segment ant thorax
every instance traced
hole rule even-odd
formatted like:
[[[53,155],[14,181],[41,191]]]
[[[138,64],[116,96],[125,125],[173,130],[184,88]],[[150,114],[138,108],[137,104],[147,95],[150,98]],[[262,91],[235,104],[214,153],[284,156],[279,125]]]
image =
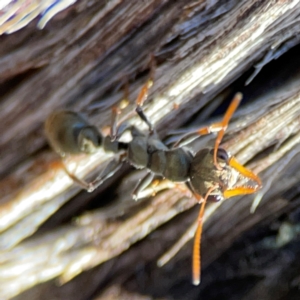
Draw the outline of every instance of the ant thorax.
[[[190,167],[193,157],[189,149],[183,147],[170,149],[163,144],[155,134],[150,136],[140,135],[135,135],[132,140],[128,145],[128,161],[137,168],[148,168],[153,173],[175,182],[184,182],[188,180]]]
[[[163,168],[159,167],[157,170],[153,167],[154,168],[150,167],[156,163],[155,155],[158,153],[165,152],[169,150],[155,135],[151,135],[147,136],[142,134],[140,135],[134,135],[132,141],[128,145],[128,161],[136,168],[148,168],[156,174],[161,176],[160,172]],[[164,162],[159,160],[160,167]]]

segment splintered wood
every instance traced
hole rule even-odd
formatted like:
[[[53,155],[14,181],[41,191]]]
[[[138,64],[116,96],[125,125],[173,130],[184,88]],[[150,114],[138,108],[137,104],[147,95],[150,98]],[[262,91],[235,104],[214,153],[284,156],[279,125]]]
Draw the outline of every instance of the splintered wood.
[[[0,115],[3,129],[0,138],[0,299],[29,299],[31,294],[43,294],[44,299],[54,299],[62,290],[61,299],[84,299],[76,296],[82,292],[87,297],[121,299],[120,293],[140,299],[152,299],[142,294],[125,290],[124,286],[135,286],[133,275],[149,263],[154,273],[158,264],[171,269],[174,277],[168,279],[168,287],[176,286],[177,274],[190,274],[190,264],[181,270],[172,269],[177,261],[190,260],[191,247],[182,247],[193,237],[196,201],[188,196],[184,190],[165,180],[144,192],[149,199],[133,202],[131,195],[136,183],[143,175],[143,171],[122,172],[92,194],[80,192],[60,167],[56,167],[57,157],[46,146],[42,125],[48,113],[62,107],[86,113],[92,123],[101,129],[109,125],[111,107],[124,99],[123,82],[129,80],[129,104],[124,110],[125,114],[132,112],[138,92],[149,76],[151,54],[158,60],[149,99],[145,104],[145,112],[163,138],[200,111],[201,123],[209,124],[221,118],[207,120],[208,113],[218,107],[236,86],[213,98],[256,63],[256,71],[243,80],[255,84],[258,74],[272,59],[276,59],[298,43],[300,7],[299,1],[206,1],[76,1],[66,18],[52,19],[43,31],[37,30],[35,26],[27,27],[13,35],[1,36],[0,63],[0,80],[1,84]],[[202,264],[204,269],[223,253],[245,232],[266,219],[291,209],[291,202],[277,195],[294,187],[300,180],[299,168],[300,78],[298,70],[287,82],[283,71],[277,85],[254,87],[260,94],[251,94],[246,88],[243,92],[247,103],[237,111],[225,135],[223,146],[262,178],[263,188],[256,196],[238,198],[208,205],[204,218],[205,222],[202,247]],[[68,159],[68,168],[81,178],[88,177],[92,178],[102,170],[113,156],[100,152],[91,156],[80,156]],[[197,140],[192,146],[195,151],[205,147],[215,136]],[[142,129],[147,129],[134,114],[129,120]],[[72,290],[54,284],[52,279],[72,285]],[[83,279],[102,288],[77,284]],[[154,279],[149,275],[146,287],[154,287]],[[108,186],[113,187],[114,193],[102,193]],[[98,196],[97,207],[88,203]],[[283,176],[290,167],[295,171]],[[92,275],[101,274],[98,281]],[[250,214],[250,205],[256,213]],[[106,266],[111,261],[114,268]],[[209,251],[211,244],[215,251]]]

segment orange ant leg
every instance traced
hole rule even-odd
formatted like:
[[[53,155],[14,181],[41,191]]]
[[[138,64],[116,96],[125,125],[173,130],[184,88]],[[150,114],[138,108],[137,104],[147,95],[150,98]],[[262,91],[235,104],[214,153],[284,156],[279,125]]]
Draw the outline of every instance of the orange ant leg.
[[[112,109],[111,123],[110,132],[110,136],[112,141],[116,140],[117,139],[118,131],[119,126],[121,126],[125,120],[129,118],[132,115],[127,115],[126,118],[119,122],[118,117],[121,113],[121,110],[127,107],[129,102],[129,89],[128,82],[127,78],[126,78],[124,86],[124,95],[123,99],[120,102],[118,106],[113,106]]]
[[[146,100],[148,96],[148,92],[151,87],[152,87],[154,80],[155,69],[156,67],[154,55],[152,53],[151,58],[151,64],[150,77],[147,81],[143,86],[136,100],[136,104],[138,107],[143,105]]]
[[[259,187],[259,189],[262,185],[260,178],[250,170],[246,168],[237,161],[233,155],[232,158],[231,156],[228,163],[229,165],[230,166],[236,170],[241,174],[246,177],[249,178],[257,183]]]
[[[193,272],[193,284],[195,285],[199,285],[200,283],[201,261],[201,255],[200,250],[201,244],[201,240],[203,225],[203,221],[204,211],[208,196],[212,193],[211,192],[219,186],[217,183],[216,185],[212,186],[207,192],[203,200],[201,196],[197,194],[195,194],[195,196],[199,203],[202,199],[200,211],[197,220],[198,224],[195,235],[194,239],[193,254],[193,262],[192,266]]]
[[[153,79],[150,77],[147,81],[142,87],[136,100],[136,104],[138,108],[139,107],[143,106],[144,103],[148,97],[148,93],[150,88],[152,87],[153,83]]]
[[[115,106],[113,107],[112,108],[111,123],[110,132],[110,136],[112,141],[115,141],[117,137],[118,127],[118,116],[121,112],[119,108]]]
[[[155,59],[153,55],[151,55],[151,66],[150,77],[147,81],[142,87],[137,97],[136,102],[136,107],[135,112],[130,112],[119,121],[117,117],[121,112],[122,107],[123,109],[124,103],[128,103],[129,94],[128,83],[125,84],[124,94],[124,98],[121,103],[119,107],[112,107],[111,133],[111,137],[112,141],[118,139],[126,130],[130,128],[130,124],[121,125],[128,119],[134,115],[136,112],[142,120],[148,125],[150,133],[153,133],[154,129],[152,124],[143,111],[142,107],[144,103],[148,97],[148,92],[153,84],[155,68]]]
[[[236,93],[227,110],[225,113],[223,120],[221,123],[222,127],[220,131],[219,131],[215,142],[214,153],[214,165],[220,170],[222,169],[219,165],[217,161],[217,152],[220,144],[222,140],[226,129],[227,129],[229,121],[237,108],[242,98],[242,94],[240,93]]]
[[[209,126],[203,127],[194,131],[189,132],[180,138],[173,146],[173,148],[177,147],[181,147],[190,143],[200,136],[205,135],[207,135],[214,132],[219,132],[222,128],[222,123],[220,122],[212,124]]]
[[[209,134],[214,132],[218,132],[218,133],[215,144],[214,153],[214,163],[217,168],[220,169],[220,168],[217,162],[217,151],[224,135],[225,131],[232,116],[239,104],[242,98],[242,94],[241,93],[237,93],[234,97],[230,105],[227,110],[223,119],[221,122],[214,123],[209,126],[203,127],[194,131],[190,132],[186,134],[178,141],[172,146],[174,147],[183,146],[190,143],[194,140],[200,136]]]

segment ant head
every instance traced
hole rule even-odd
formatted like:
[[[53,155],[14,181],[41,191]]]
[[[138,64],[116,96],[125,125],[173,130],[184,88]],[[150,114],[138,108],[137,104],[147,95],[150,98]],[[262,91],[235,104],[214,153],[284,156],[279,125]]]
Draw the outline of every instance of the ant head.
[[[219,148],[217,152],[217,159],[218,163],[221,168],[221,171],[215,166],[213,157],[214,153],[214,149],[205,148],[199,151],[195,156],[191,164],[190,173],[190,181],[192,185],[195,192],[204,197],[209,189],[213,186],[217,184],[220,186],[214,190],[208,197],[208,201],[218,202],[224,199],[223,190],[227,189],[231,185],[236,183],[238,175],[238,172],[229,166],[229,162],[230,156],[228,152],[223,148]]]

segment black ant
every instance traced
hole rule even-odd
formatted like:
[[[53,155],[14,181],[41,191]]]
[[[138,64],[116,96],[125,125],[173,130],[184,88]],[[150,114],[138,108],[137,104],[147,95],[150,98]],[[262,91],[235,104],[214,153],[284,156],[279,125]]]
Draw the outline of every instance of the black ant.
[[[125,154],[120,156],[119,162],[108,166],[103,174],[90,183],[84,182],[66,170],[74,180],[90,192],[96,188],[106,179],[114,174],[119,168],[122,161],[126,160],[135,167],[141,169],[146,168],[149,172],[139,183],[133,193],[134,199],[138,198],[139,193],[149,186],[155,176],[160,176],[174,182],[181,182],[186,184],[201,205],[198,217],[198,225],[195,235],[193,251],[193,283],[197,286],[200,282],[200,246],[204,209],[207,201],[220,201],[234,196],[253,193],[261,188],[261,181],[259,177],[242,165],[224,149],[219,147],[229,122],[243,97],[241,93],[236,94],[226,112],[222,121],[189,133],[176,143],[172,148],[168,148],[158,137],[151,123],[143,112],[142,105],[147,96],[148,90],[152,83],[151,78],[143,87],[138,97],[137,102],[136,112],[149,128],[149,133],[145,134],[132,125],[124,124],[117,126],[117,116],[120,111],[114,107],[111,128],[111,136],[103,137],[96,128],[88,123],[80,114],[69,111],[56,112],[49,116],[45,123],[46,134],[50,144],[62,157],[67,154],[95,152],[98,147],[102,147],[104,151],[116,152],[123,150]],[[214,147],[202,149],[195,154],[189,149],[182,146],[199,136],[208,134],[214,132],[218,132]],[[120,135],[129,130],[133,139],[127,143],[119,142]]]

